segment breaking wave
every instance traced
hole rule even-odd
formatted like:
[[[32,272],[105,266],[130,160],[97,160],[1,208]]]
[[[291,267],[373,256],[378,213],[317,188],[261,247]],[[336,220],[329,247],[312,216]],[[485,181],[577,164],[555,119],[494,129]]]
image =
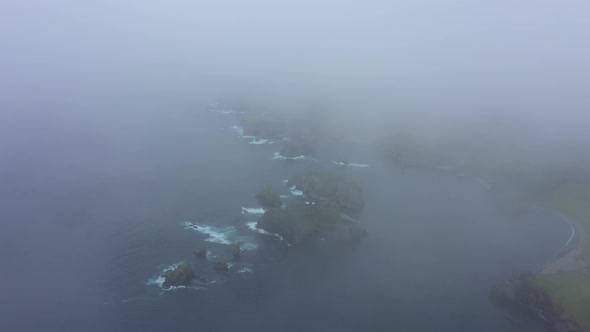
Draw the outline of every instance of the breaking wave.
[[[257,249],[258,245],[253,237],[249,235],[240,235],[235,227],[231,226],[225,227],[217,227],[208,225],[191,223],[192,222],[185,222],[185,229],[194,230],[208,237],[204,241],[227,245],[238,243],[243,250],[253,250]]]
[[[332,163],[338,165],[338,166],[351,167],[359,167],[361,168],[367,167],[371,166],[367,164],[354,163],[350,163],[342,162],[332,161]]]
[[[239,136],[243,136],[244,134],[243,128],[241,126],[237,125],[236,125],[231,128],[234,132],[236,132]]]
[[[268,232],[265,230],[257,227],[257,222],[247,222],[246,225],[247,225],[249,229],[260,234],[271,236],[285,242],[288,246],[291,246],[281,235]]]
[[[304,193],[300,190],[298,190],[297,191],[296,186],[292,186],[290,189],[290,191],[291,195],[296,196],[302,196],[303,194]]]
[[[263,144],[272,144],[275,142],[266,139],[256,138],[249,143],[250,144],[260,145]]]
[[[292,157],[287,157],[282,155],[278,152],[275,152],[272,158],[272,159],[281,160],[298,160],[307,159],[307,157],[303,155]]]
[[[254,272],[251,268],[247,267],[245,267],[237,271],[235,272],[237,273],[254,273]]]
[[[262,208],[250,208],[242,207],[242,214],[256,215],[260,215],[264,214],[265,210]]]

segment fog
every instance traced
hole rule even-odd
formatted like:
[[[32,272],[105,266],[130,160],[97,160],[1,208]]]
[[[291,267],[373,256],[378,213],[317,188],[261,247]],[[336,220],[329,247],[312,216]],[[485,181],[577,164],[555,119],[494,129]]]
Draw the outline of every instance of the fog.
[[[21,117],[54,117],[86,122],[97,116],[113,119],[103,114],[114,112],[119,121],[161,116],[160,112],[150,112],[137,97],[198,103],[228,101],[254,109],[292,112],[316,110],[331,114],[329,124],[341,131],[363,132],[367,136],[385,136],[401,127],[430,140],[449,139],[476,141],[500,147],[515,144],[535,151],[551,144],[553,150],[583,151],[589,140],[586,130],[589,123],[590,46],[587,42],[590,26],[587,17],[590,7],[585,1],[556,2],[552,1],[398,1],[366,4],[358,1],[300,1],[294,2],[254,1],[243,3],[220,1],[125,1],[80,2],[76,1],[5,1],[2,6],[0,26],[2,44],[0,84],[4,132],[16,130],[9,122]]]
[[[382,116],[397,112],[421,112],[431,116],[480,114],[491,112],[522,116],[542,127],[550,124],[568,128],[589,121],[584,111],[588,107],[587,87],[589,82],[588,5],[585,1],[554,2],[550,1],[400,1],[369,4],[349,1],[301,1],[295,2],[253,1],[246,3],[218,1],[154,1],[147,4],[141,1],[103,1],[99,2],[55,1],[9,1],[2,4],[3,91],[12,93],[34,88],[38,96],[62,94],[71,89],[70,99],[83,89],[125,89],[140,88],[190,90],[206,95],[239,97],[274,102],[285,108],[294,103],[320,99],[338,109],[352,111],[362,108],[364,115]]]
[[[152,213],[166,220],[195,217],[188,196],[193,195],[215,207],[211,193],[188,188],[189,184],[215,186],[255,176],[279,181],[280,175],[252,157],[245,157],[244,169],[226,177],[212,175],[216,166],[231,174],[233,163],[246,153],[232,149],[235,159],[224,159],[219,151],[231,144],[194,114],[212,106],[296,121],[319,121],[325,140],[360,144],[358,158],[371,152],[386,159],[399,152],[395,142],[408,139],[420,155],[419,163],[455,168],[475,179],[500,184],[499,196],[516,192],[533,201],[561,181],[577,182],[589,175],[590,134],[590,5],[589,1],[419,0],[379,1],[144,1],[4,0],[0,5],[0,168],[2,241],[0,257],[8,264],[0,269],[0,281],[14,286],[0,303],[8,328],[34,330],[72,307],[93,307],[79,317],[104,317],[116,309],[94,309],[96,296],[103,302],[102,288],[112,276],[109,269],[123,261],[107,257],[121,233],[135,241],[128,229]],[[517,261],[551,252],[555,248],[534,249],[541,240],[551,242],[543,231],[521,246],[496,228],[500,248],[522,249],[521,255],[489,259],[489,263],[505,261],[516,274]],[[387,180],[360,175],[367,183],[366,196],[376,199],[365,215],[379,220],[386,212]],[[459,213],[452,209],[471,197],[473,188],[460,188],[447,205],[439,203],[445,220],[471,218],[476,212]],[[423,176],[397,174],[402,178],[398,183],[412,197],[430,197]],[[391,231],[390,225],[374,224],[374,247],[392,249],[381,231]],[[70,264],[87,268],[85,282],[61,278]],[[246,189],[210,190],[221,196],[232,190],[235,196],[262,185],[252,179],[245,182]],[[33,274],[22,277],[18,272],[47,254],[56,256],[33,268]],[[41,312],[52,307],[36,321],[19,321],[27,310]],[[483,200],[472,203],[488,213],[484,219],[500,218]],[[399,202],[394,204],[403,216],[424,216]],[[55,287],[29,287],[45,274]],[[447,180],[435,180],[434,191],[444,196]],[[62,330],[81,325],[52,322],[50,329]],[[47,299],[63,295],[63,309]],[[212,120],[211,126],[230,128],[233,124]],[[421,271],[420,258],[405,271]],[[469,230],[458,243],[471,245]],[[190,176],[189,166],[209,176]],[[385,265],[378,270],[385,275],[396,269]],[[385,287],[382,279],[364,280]],[[404,195],[399,190],[390,196],[401,200]],[[402,234],[390,237],[405,244]],[[154,202],[161,202],[162,210],[155,211]],[[86,259],[93,259],[97,265],[87,266]],[[374,174],[390,174],[377,167]],[[416,330],[432,330],[434,326],[422,326]],[[507,277],[504,269],[494,277]],[[475,323],[462,327],[482,328]],[[552,224],[543,230],[560,228]],[[440,233],[452,231],[442,226]]]

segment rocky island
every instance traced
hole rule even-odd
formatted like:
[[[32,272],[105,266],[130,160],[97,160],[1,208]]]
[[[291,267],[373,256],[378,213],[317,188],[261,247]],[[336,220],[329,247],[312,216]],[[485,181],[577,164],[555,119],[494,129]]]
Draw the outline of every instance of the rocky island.
[[[162,276],[166,279],[165,280],[162,286],[165,289],[169,289],[170,287],[185,286],[190,286],[192,282],[193,277],[194,277],[191,265],[187,263],[183,263],[174,269],[166,271]]]
[[[366,236],[366,231],[363,226],[353,219],[350,215],[357,217],[361,214],[364,204],[362,192],[360,185],[349,178],[330,173],[320,172],[309,172],[294,177],[287,183],[300,189],[304,194],[303,198],[296,198],[289,201],[285,207],[272,207],[267,210],[258,223],[258,227],[270,233],[278,234],[291,244],[296,245],[313,245],[321,242],[330,243],[354,243]]]
[[[225,275],[229,272],[229,265],[224,258],[220,258],[214,263],[213,267],[214,271],[215,271],[220,274]]]
[[[207,248],[205,246],[201,246],[198,250],[194,250],[193,253],[196,256],[201,258],[205,258],[207,254]]]

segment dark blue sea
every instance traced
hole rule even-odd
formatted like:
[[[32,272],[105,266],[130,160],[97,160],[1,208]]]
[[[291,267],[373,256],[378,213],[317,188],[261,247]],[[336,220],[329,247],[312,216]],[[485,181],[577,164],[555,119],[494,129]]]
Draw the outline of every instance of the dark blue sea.
[[[569,237],[569,227],[546,211],[534,210],[516,217],[500,208],[496,198],[505,188],[483,185],[479,180],[458,176],[451,169],[399,168],[387,162],[377,150],[358,136],[348,142],[321,142],[316,157],[296,160],[272,159],[282,143],[253,144],[236,130],[240,113],[213,111],[203,103],[190,100],[160,99],[152,95],[105,103],[68,105],[68,111],[60,111],[61,104],[4,112],[0,126],[0,282],[0,331],[13,331],[469,331],[539,331],[542,327],[537,320],[506,311],[489,301],[489,288],[495,281],[541,267]],[[361,220],[369,235],[353,250],[330,255],[296,251],[279,238],[257,232],[253,226],[259,217],[254,193],[265,185],[275,185],[287,199],[294,194],[282,181],[299,171],[318,168],[349,174],[363,185],[366,204]],[[169,266],[182,262],[191,263],[195,272],[211,281],[208,286],[162,290],[157,279]],[[231,257],[231,242],[239,240],[245,250],[226,277],[215,274],[210,264],[218,257]],[[206,244],[212,255],[206,260],[195,257],[191,251]],[[358,165],[342,166],[332,162],[343,159]]]

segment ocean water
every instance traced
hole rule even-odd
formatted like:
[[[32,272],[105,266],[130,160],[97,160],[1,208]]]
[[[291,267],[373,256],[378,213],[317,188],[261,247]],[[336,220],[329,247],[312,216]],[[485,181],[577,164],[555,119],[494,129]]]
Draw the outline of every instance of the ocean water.
[[[150,110],[96,115],[73,115],[51,119],[37,114],[18,115],[2,125],[2,162],[0,255],[3,292],[0,302],[0,327],[2,331],[173,331],[178,330],[237,331],[538,331],[539,322],[498,308],[488,298],[489,288],[496,280],[539,267],[569,238],[569,227],[547,212],[535,210],[516,219],[498,208],[493,196],[503,189],[481,185],[481,181],[458,177],[446,169],[396,169],[385,163],[371,148],[359,145],[323,144],[314,158],[276,158],[277,144],[255,144],[237,134],[237,113],[223,110],[210,112],[190,103],[166,101],[151,103]],[[283,199],[304,194],[282,181],[297,172],[320,167],[351,175],[362,182],[366,204],[361,220],[369,235],[355,250],[328,256],[299,252],[277,237],[255,228],[262,212],[253,194],[269,183],[281,189]],[[202,286],[162,290],[160,274],[182,261],[191,263],[195,272],[207,280]],[[229,276],[218,276],[210,265],[222,256],[232,264]],[[231,261],[231,244],[239,242],[244,250],[240,261]],[[197,258],[191,252],[204,244],[211,250],[206,260]],[[348,167],[332,162],[344,158],[355,162]]]

